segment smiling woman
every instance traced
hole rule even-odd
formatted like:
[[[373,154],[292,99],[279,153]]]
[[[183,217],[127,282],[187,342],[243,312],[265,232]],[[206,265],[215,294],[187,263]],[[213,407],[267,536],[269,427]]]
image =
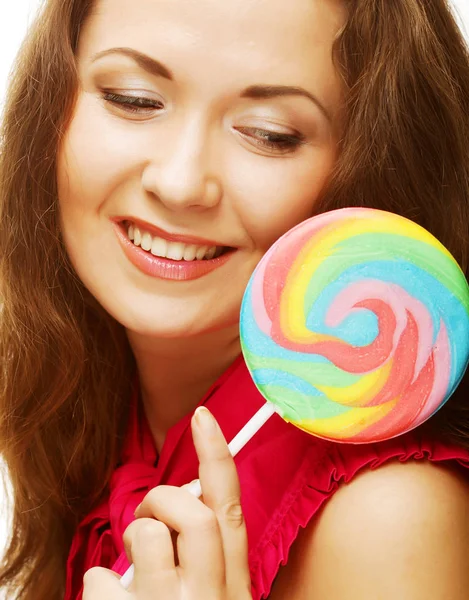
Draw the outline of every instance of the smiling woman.
[[[20,55],[8,94],[0,156],[0,283],[4,306],[0,324],[0,447],[11,473],[15,504],[12,539],[0,575],[0,585],[18,592],[21,600],[149,600],[157,591],[159,600],[282,600],[336,600],[420,598],[463,600],[468,584],[469,526],[464,508],[469,495],[464,469],[469,463],[467,377],[446,407],[424,427],[394,441],[362,447],[342,446],[313,438],[274,418],[233,462],[221,433],[231,439],[262,402],[239,353],[239,308],[246,285],[259,260],[282,234],[315,213],[347,206],[377,207],[410,217],[429,229],[449,248],[467,273],[469,261],[468,219],[469,65],[466,48],[445,0],[270,0],[225,2],[201,0],[46,0]],[[110,569],[122,575],[131,561],[135,567],[135,580],[128,593]],[[179,487],[200,475],[204,502]],[[438,549],[450,536],[453,542],[440,557]],[[401,520],[398,533],[388,522]]]
[[[343,22],[343,10],[307,0],[299,3],[299,10],[292,13],[282,3],[268,11],[261,5],[242,12],[230,4],[210,3],[210,18],[200,6],[184,3],[185,19],[181,30],[180,7],[172,2],[141,1],[128,14],[119,3],[104,3],[83,28],[77,57],[82,88],[59,158],[59,194],[65,242],[73,264],[82,281],[112,316],[131,330],[135,345],[139,334],[169,337],[200,334],[236,322],[245,284],[261,256],[282,233],[312,213],[314,201],[330,173],[336,156],[341,87],[330,56],[333,39]],[[174,242],[196,247],[184,248],[190,260],[184,260]],[[287,29],[296,32],[280,45],[279,40]],[[223,303],[217,302],[219,290],[229,288]],[[128,237],[128,223],[134,225],[134,240]]]

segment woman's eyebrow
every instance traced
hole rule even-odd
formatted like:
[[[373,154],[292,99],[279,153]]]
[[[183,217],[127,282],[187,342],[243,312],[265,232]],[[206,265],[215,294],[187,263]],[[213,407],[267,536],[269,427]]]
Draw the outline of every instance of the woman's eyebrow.
[[[330,113],[320,101],[317,97],[305,89],[297,86],[273,85],[252,85],[241,92],[241,98],[264,99],[269,99],[289,95],[305,97],[313,102],[330,122],[332,122],[332,118]],[[174,80],[173,74],[165,65],[153,58],[132,48],[124,47],[117,47],[104,50],[97,53],[93,56],[91,62],[94,62],[106,56],[116,54],[121,54],[132,59],[144,70],[152,75],[162,77],[169,80]]]
[[[248,87],[242,92],[241,97],[245,98],[262,99],[267,99],[289,95],[306,97],[314,103],[329,121],[333,121],[329,112],[316,96],[315,96],[304,88],[296,86],[274,85],[254,85]]]
[[[105,56],[116,54],[121,54],[129,57],[135,61],[140,67],[149,73],[156,76],[162,77],[169,80],[173,80],[173,75],[169,69],[160,62],[134,49],[125,47],[115,47],[117,48],[112,48],[99,52],[93,56],[91,62],[95,62]]]

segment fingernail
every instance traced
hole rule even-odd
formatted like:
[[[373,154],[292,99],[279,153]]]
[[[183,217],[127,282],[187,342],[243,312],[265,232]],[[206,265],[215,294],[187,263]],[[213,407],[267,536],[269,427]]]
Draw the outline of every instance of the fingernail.
[[[196,497],[196,498],[200,498],[202,495],[202,490],[200,482],[198,479],[193,481],[185,487],[189,493]]]
[[[204,434],[211,435],[215,434],[217,430],[217,424],[215,420],[209,411],[204,407],[199,407],[195,413],[195,419],[197,425]]]

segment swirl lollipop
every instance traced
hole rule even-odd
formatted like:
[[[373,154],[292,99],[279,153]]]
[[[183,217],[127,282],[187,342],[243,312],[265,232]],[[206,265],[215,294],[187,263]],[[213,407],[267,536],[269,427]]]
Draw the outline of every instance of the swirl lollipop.
[[[262,259],[248,285],[241,310],[241,340],[246,363],[258,388],[268,402],[285,420],[314,435],[336,441],[352,443],[377,442],[403,434],[424,422],[448,400],[464,374],[469,358],[469,286],[456,261],[434,237],[415,223],[391,213],[363,208],[350,208],[326,213],[302,223],[283,236]]]
[[[366,443],[382,441],[408,432],[432,416],[450,397],[463,375],[469,361],[469,287],[463,273],[450,253],[426,230],[405,218],[374,209],[348,208],[323,214],[302,223],[288,232],[273,245],[260,262],[249,282],[242,304],[240,327],[242,349],[246,363],[257,387],[267,402],[228,445],[234,456],[273,414],[277,413],[286,421],[313,435],[339,442]],[[132,566],[120,580],[128,588],[133,576]],[[190,489],[195,496],[201,496],[200,484],[194,481]]]

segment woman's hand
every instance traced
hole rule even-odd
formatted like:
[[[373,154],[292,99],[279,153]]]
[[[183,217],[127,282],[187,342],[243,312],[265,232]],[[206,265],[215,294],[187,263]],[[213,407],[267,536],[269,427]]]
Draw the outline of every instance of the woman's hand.
[[[149,492],[135,513],[137,518],[127,529],[124,535],[126,554],[135,567],[134,579],[128,591],[119,582],[120,577],[111,571],[98,567],[91,569],[85,574],[83,600],[252,600],[248,562],[247,535],[240,502],[240,488],[236,468],[218,424],[206,408],[198,408],[192,421],[193,438],[200,464],[199,473],[203,494],[203,503],[183,488],[160,486]]]

